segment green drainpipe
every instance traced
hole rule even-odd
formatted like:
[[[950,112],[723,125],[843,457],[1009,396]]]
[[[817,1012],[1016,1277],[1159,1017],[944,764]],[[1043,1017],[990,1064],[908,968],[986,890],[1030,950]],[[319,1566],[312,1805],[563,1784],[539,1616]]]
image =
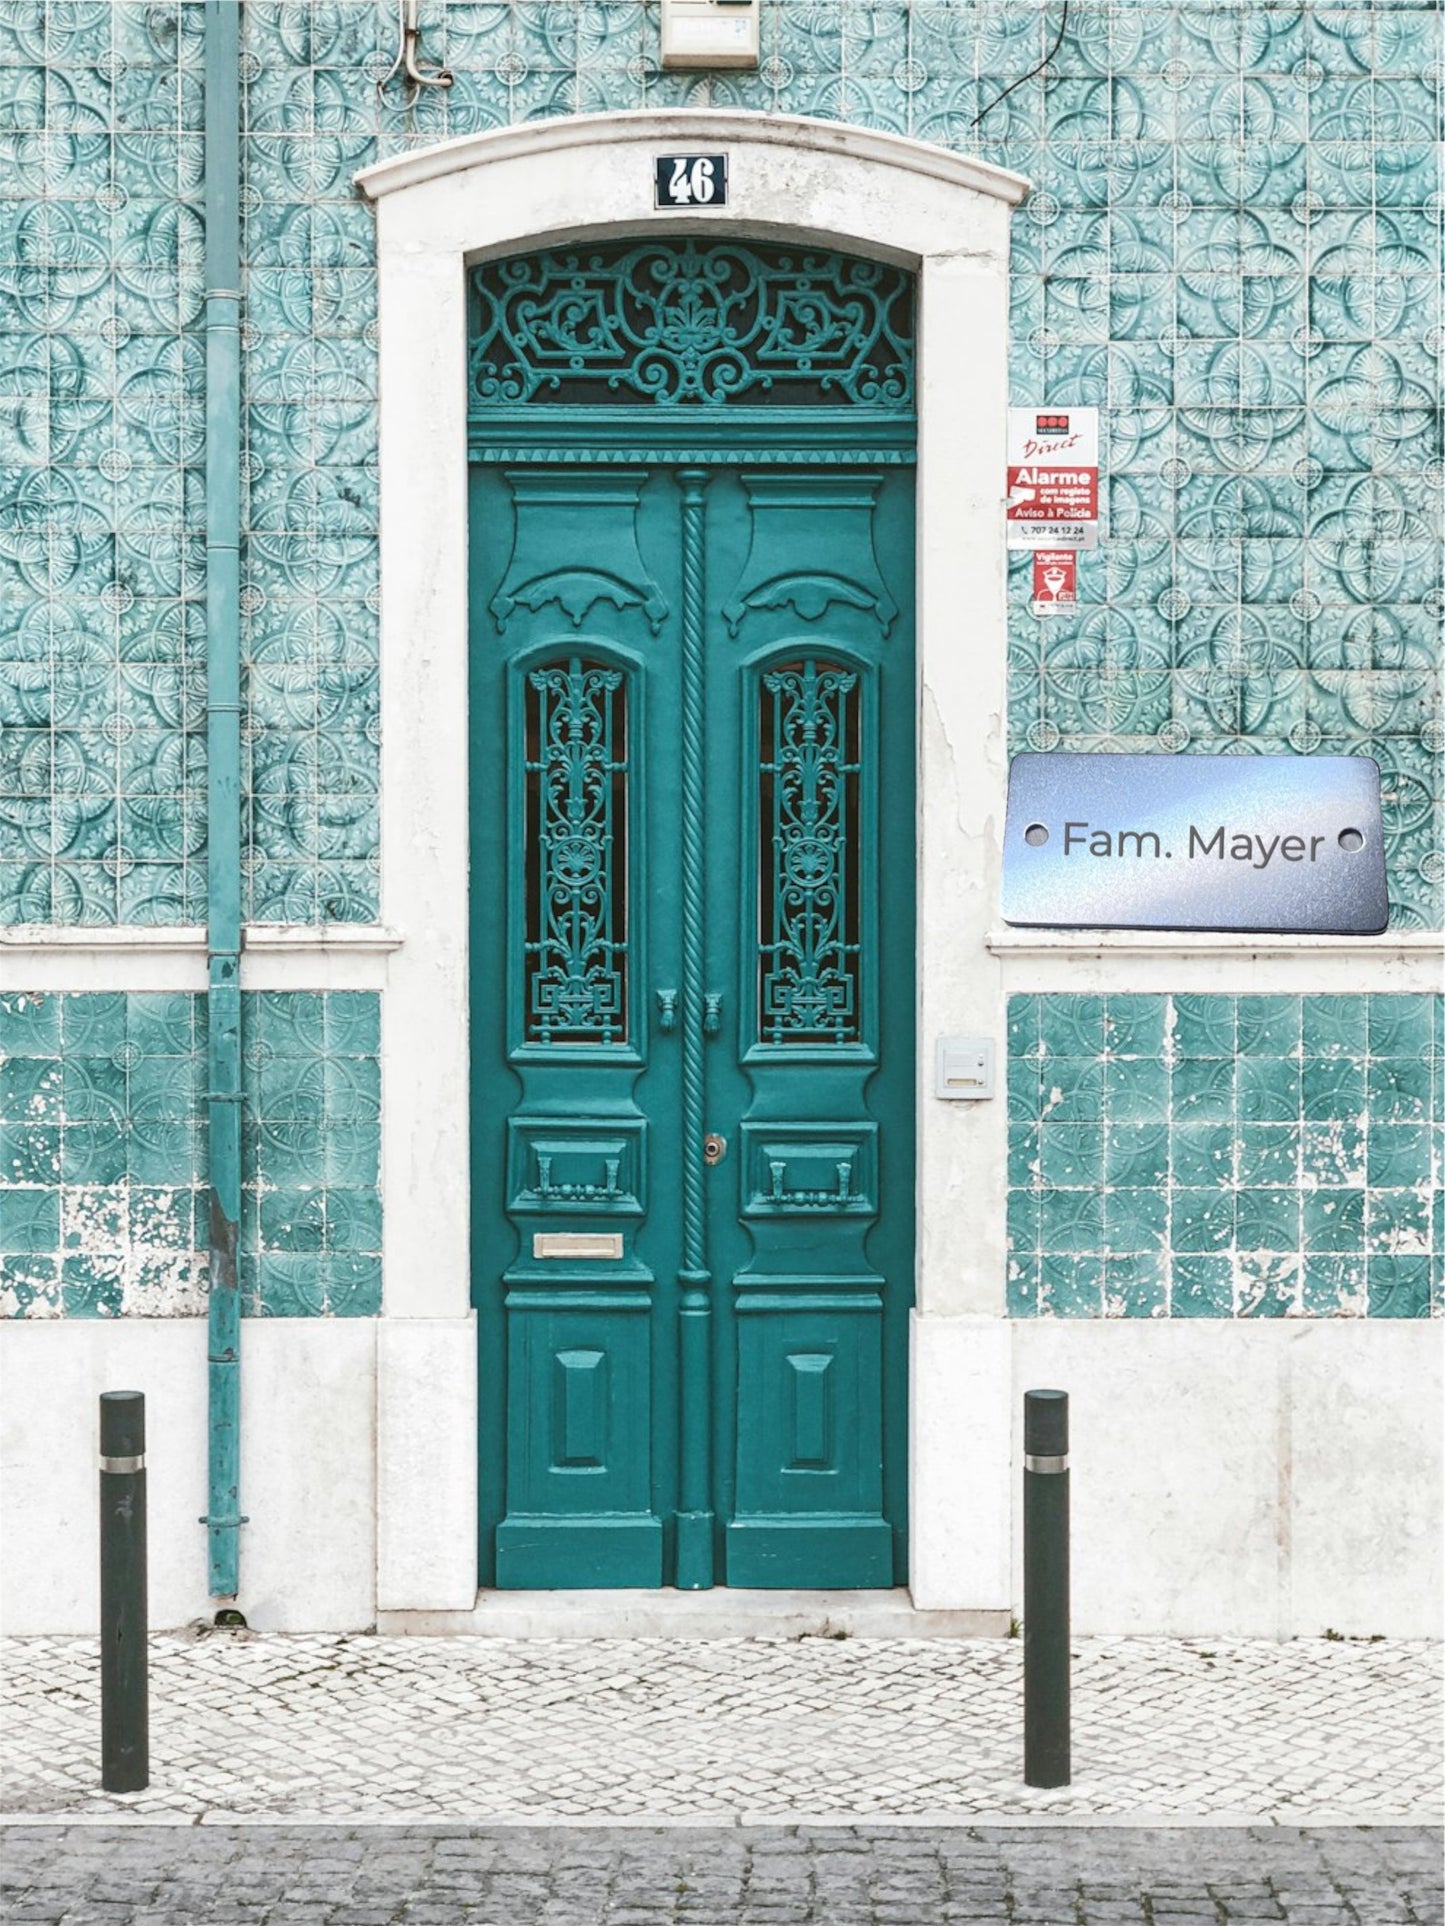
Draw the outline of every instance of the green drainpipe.
[[[205,80],[206,614],[208,793],[209,1276],[208,1387],[208,1587],[214,1599],[235,1600],[239,1587],[240,1329],[237,1251],[241,1185],[241,1071],[239,971],[241,939],[240,702],[240,491],[239,0],[205,0]]]

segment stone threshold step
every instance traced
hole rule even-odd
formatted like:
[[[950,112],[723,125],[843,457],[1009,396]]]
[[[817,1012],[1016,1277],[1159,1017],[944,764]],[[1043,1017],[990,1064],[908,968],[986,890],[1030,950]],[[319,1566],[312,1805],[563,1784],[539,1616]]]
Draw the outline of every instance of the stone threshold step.
[[[718,1589],[705,1592],[628,1589],[604,1590],[480,1591],[472,1611],[391,1611],[378,1613],[376,1631],[383,1635],[480,1635],[504,1638],[639,1638],[724,1639],[755,1637],[964,1638],[1007,1637],[1011,1620],[1008,1610],[921,1610],[914,1607],[908,1589],[832,1591]]]

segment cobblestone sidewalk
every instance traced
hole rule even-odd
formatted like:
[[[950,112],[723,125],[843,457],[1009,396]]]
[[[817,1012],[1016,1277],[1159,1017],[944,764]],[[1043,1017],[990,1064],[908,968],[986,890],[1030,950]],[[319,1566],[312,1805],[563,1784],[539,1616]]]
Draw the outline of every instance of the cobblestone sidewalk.
[[[1441,1926],[1440,1833],[1425,1829],[1233,1829],[923,1828],[584,1830],[218,1826],[196,1829],[134,1825],[17,1827],[5,1837],[0,1909],[13,1926],[381,1926]]]
[[[1441,1685],[1438,1647],[1403,1642],[1080,1639],[1074,1648],[1074,1785],[1049,1793],[1021,1785],[1021,1646],[1017,1640],[534,1640],[212,1634],[152,1639],[152,1786],[145,1794],[111,1798],[98,1791],[98,1654],[94,1639],[10,1639],[0,1650],[0,1812],[13,1817],[132,1816],[196,1821],[755,1824],[846,1821],[1068,1820],[1438,1824],[1441,1811]]]

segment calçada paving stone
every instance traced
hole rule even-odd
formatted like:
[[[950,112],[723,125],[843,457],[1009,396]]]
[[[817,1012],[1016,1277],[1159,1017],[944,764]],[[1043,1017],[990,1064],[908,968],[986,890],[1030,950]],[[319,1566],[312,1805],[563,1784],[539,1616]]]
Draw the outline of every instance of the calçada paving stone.
[[[963,1820],[1438,1823],[1441,1807],[1439,1648],[1422,1642],[1078,1639],[1073,1666],[1073,1785],[1047,1792],[1021,1784],[1021,1647],[1018,1640],[802,1639],[538,1639],[158,1634],[151,1641],[151,1787],[137,1796],[99,1790],[99,1663],[95,1639],[5,1640],[0,1678],[0,1810],[14,1818],[128,1817],[198,1821],[724,1824],[797,1821],[955,1823]]]

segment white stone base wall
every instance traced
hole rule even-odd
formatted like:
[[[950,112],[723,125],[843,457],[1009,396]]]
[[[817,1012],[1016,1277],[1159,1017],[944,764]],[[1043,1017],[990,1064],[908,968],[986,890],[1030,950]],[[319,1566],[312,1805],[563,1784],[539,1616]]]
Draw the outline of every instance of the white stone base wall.
[[[913,1592],[916,1603],[931,1608],[993,1606],[1002,1580],[1015,1611],[1022,1594],[1022,1401],[1026,1389],[1052,1387],[1070,1393],[1073,1624],[1080,1633],[1264,1636],[1439,1636],[1442,1616],[1442,1332],[1426,1321],[999,1321],[924,1317],[914,1321]]]
[[[1074,1625],[1080,1633],[1435,1637],[1441,1626],[1441,1328],[1422,1322],[1017,1322],[932,1316],[913,1323],[913,1601],[928,1610],[1017,1611],[1021,1594],[1020,1413],[1025,1388],[1057,1385],[1071,1397]],[[243,1327],[242,1610],[258,1630],[364,1630],[382,1610],[466,1610],[475,1555],[474,1374],[467,1321],[252,1320]],[[205,1552],[205,1327],[201,1321],[55,1321],[0,1325],[0,1627],[9,1632],[93,1633],[98,1623],[96,1396],[107,1388],[147,1392],[151,1623],[169,1628],[209,1614]]]
[[[205,1320],[68,1320],[0,1324],[0,1629],[8,1633],[93,1633],[99,1618],[97,1398],[106,1389],[139,1389],[146,1394],[150,1622],[156,1628],[176,1627],[215,1611],[207,1593],[206,1533],[198,1521],[207,1509]],[[243,1325],[242,1466],[241,1610],[261,1630],[347,1630],[367,1627],[375,1619],[375,1320],[256,1320]]]
[[[1441,1331],[1426,1321],[1113,1323],[1060,1320],[1013,1324],[1015,1460],[1021,1452],[1022,1398],[1027,1388],[1055,1385],[1070,1392],[1074,1624],[1082,1632],[1318,1637],[1329,1628],[1350,1636],[1437,1637],[1441,1629]],[[1021,1596],[1021,1499],[1015,1511],[1013,1596]]]

